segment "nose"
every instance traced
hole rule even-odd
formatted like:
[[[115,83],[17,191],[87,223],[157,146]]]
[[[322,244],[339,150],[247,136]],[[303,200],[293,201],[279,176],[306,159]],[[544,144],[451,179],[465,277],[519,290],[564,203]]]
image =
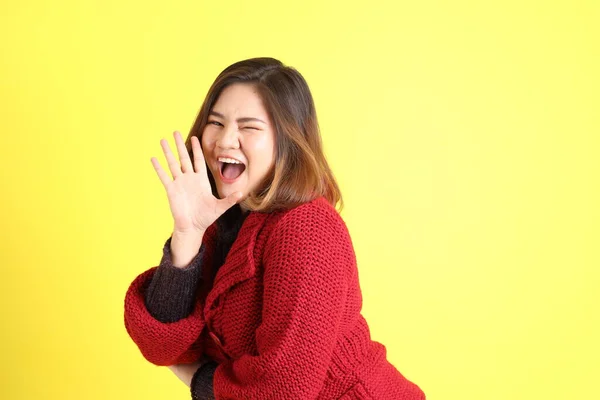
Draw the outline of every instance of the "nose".
[[[236,126],[230,125],[223,128],[220,133],[222,133],[218,137],[216,143],[218,147],[225,149],[239,149],[239,132]]]

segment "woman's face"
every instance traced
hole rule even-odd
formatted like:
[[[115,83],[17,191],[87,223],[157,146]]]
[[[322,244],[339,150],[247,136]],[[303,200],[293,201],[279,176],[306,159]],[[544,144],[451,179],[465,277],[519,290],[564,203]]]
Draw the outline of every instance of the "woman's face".
[[[238,191],[243,193],[242,199],[255,190],[274,165],[275,155],[275,134],[272,123],[255,86],[249,83],[236,83],[226,87],[221,93],[210,112],[207,124],[203,131],[201,143],[206,162],[214,178],[220,199]]]

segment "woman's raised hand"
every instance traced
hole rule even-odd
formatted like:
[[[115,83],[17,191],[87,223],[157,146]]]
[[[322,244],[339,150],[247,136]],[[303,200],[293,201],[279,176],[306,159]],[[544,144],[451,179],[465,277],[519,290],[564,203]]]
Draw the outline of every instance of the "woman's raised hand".
[[[212,192],[201,147],[197,137],[191,138],[194,165],[193,166],[181,135],[177,130],[174,136],[180,162],[178,162],[165,139],[160,140],[173,179],[164,171],[156,158],[152,156],[151,161],[166,191],[171,211],[174,221],[174,227],[171,248],[181,253],[180,261],[189,259],[189,254],[183,253],[197,253],[205,230],[228,209],[237,203],[243,195],[239,192],[232,193],[226,199],[217,199]]]

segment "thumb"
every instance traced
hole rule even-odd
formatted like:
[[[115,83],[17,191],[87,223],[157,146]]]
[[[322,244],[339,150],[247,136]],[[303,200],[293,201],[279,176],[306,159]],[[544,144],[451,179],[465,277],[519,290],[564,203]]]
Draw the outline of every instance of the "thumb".
[[[236,204],[237,204],[239,200],[243,197],[242,192],[237,191],[237,192],[232,193],[224,199],[219,199],[218,202],[218,207],[219,211],[221,214],[223,213]]]

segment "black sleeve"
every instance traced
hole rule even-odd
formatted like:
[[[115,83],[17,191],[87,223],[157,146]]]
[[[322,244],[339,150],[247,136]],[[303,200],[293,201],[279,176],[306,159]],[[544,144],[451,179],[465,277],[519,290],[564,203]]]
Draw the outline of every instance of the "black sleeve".
[[[145,303],[149,313],[156,319],[164,323],[175,322],[188,316],[192,313],[195,302],[197,290],[202,271],[202,263],[204,251],[204,243],[200,248],[198,253],[193,259],[188,266],[181,268],[173,266],[170,247],[171,241],[171,236],[164,245],[162,258],[145,293]]]
[[[215,361],[210,361],[203,364],[195,373],[191,381],[190,388],[192,400],[215,400],[213,388],[213,379],[215,371],[218,365]]]

